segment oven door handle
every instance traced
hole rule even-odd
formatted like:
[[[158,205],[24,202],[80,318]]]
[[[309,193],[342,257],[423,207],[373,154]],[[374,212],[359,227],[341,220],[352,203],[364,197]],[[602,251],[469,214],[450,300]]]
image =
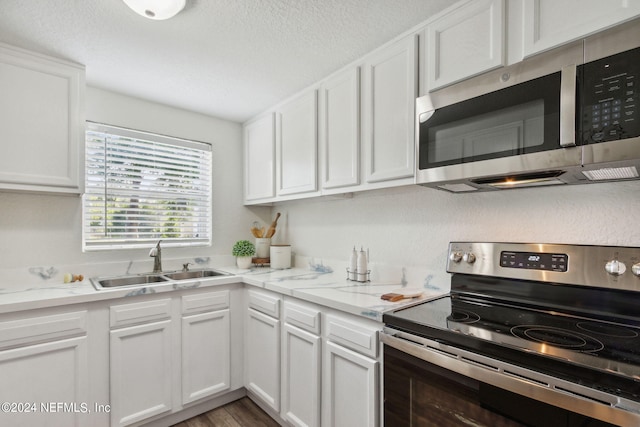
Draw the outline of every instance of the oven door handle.
[[[565,147],[576,146],[576,108],[577,68],[575,64],[569,66],[563,67],[561,74],[560,101],[560,146]]]

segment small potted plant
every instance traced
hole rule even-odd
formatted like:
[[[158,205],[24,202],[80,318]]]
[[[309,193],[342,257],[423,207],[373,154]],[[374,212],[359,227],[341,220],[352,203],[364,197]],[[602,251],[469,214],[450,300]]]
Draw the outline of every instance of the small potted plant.
[[[245,269],[251,268],[252,257],[255,253],[255,248],[254,244],[247,240],[240,240],[235,243],[233,247],[232,254],[234,256],[236,256],[237,264],[238,268]]]

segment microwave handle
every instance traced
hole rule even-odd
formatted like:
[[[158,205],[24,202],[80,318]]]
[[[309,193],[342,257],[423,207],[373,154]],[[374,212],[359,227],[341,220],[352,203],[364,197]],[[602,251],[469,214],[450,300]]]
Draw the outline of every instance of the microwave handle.
[[[425,95],[416,99],[416,112],[418,124],[424,123],[431,118],[435,111],[431,99],[429,95]]]
[[[576,110],[576,89],[577,85],[576,81],[577,69],[576,65],[572,65],[563,67],[561,77],[560,100],[560,146],[565,147],[576,146],[575,126]]]

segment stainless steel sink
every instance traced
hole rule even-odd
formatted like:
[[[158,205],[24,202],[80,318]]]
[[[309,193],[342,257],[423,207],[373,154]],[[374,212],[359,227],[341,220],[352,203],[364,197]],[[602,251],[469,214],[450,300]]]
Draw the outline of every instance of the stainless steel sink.
[[[90,280],[94,287],[98,290],[123,287],[138,287],[148,285],[157,285],[172,281],[189,280],[187,279],[203,278],[219,276],[227,276],[231,274],[211,269],[201,269],[203,270],[180,271],[176,271],[164,273],[155,273],[119,276],[90,278]]]
[[[94,285],[98,284],[101,288],[107,288],[142,285],[165,282],[170,280],[163,276],[156,274],[145,275],[123,276],[119,277],[90,279]]]
[[[164,273],[164,276],[172,280],[183,280],[197,278],[202,278],[218,276],[226,276],[230,274],[208,269],[205,270],[199,270],[181,271],[170,273]]]

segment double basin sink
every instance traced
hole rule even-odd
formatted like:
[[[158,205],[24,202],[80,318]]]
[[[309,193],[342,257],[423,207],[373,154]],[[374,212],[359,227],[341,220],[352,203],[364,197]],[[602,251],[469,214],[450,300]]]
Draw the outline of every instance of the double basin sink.
[[[94,287],[99,290],[123,287],[129,287],[151,285],[157,285],[172,281],[189,280],[203,278],[207,278],[223,276],[231,276],[231,274],[212,269],[203,269],[201,270],[177,271],[162,273],[151,273],[120,276],[91,278],[90,280]]]

